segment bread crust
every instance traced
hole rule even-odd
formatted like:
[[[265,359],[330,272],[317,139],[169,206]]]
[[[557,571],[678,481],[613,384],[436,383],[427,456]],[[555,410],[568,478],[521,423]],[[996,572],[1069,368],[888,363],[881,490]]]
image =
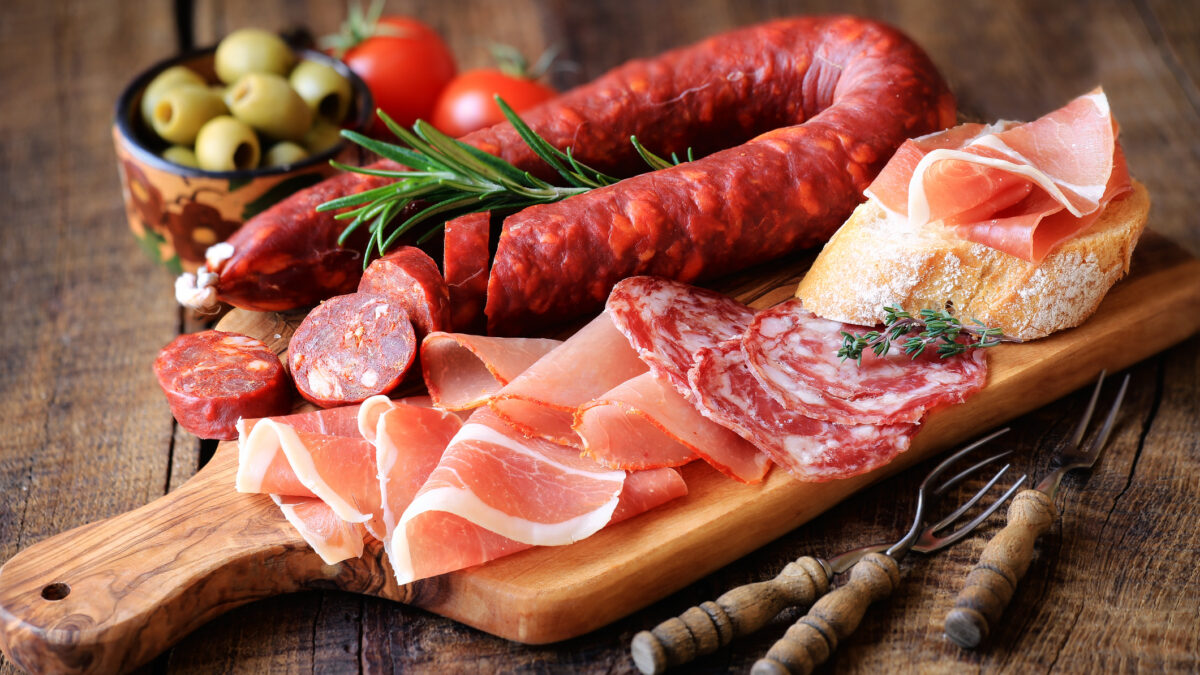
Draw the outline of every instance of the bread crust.
[[[926,308],[942,309],[946,300],[953,303],[955,314],[965,321],[974,318],[1013,337],[1032,340],[1081,323],[1093,313],[1110,287],[1128,271],[1132,252],[1144,228],[1151,201],[1144,185],[1134,180],[1132,192],[1110,203],[1093,226],[1052,250],[1042,262],[1036,265],[986,246],[957,239],[940,227],[914,229],[893,219],[873,200],[860,205],[828,242],[794,293],[807,309],[825,318],[867,326],[883,322],[883,306],[898,305],[911,313]]]

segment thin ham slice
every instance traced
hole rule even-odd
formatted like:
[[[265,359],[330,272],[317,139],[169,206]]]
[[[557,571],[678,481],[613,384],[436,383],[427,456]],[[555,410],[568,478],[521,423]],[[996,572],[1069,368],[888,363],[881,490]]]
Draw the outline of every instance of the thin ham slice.
[[[453,413],[432,408],[399,403],[391,406],[378,416],[375,442],[381,506],[382,533],[379,538],[385,542],[389,541],[398,519],[437,465],[449,442],[462,426],[462,420]]]
[[[575,429],[582,441],[584,454],[609,467],[633,470],[681,465],[699,457],[729,476],[746,483],[760,482],[769,470],[770,462],[763,453],[728,429],[706,418],[671,386],[648,372],[624,383],[580,408],[576,415]]]
[[[403,514],[390,541],[391,561],[400,584],[482,562],[497,551],[497,536],[530,545],[563,545],[588,537],[610,521],[625,480],[625,472],[610,470],[580,456],[576,450],[535,438],[523,437],[487,407],[478,409],[452,439],[441,460]]]
[[[852,360],[841,360],[837,355],[843,332],[858,331],[860,327],[820,318],[804,309],[799,299],[792,299],[758,314],[740,341],[747,363],[763,388],[784,407],[812,418],[848,424],[884,424],[919,421],[929,409],[960,402],[986,384],[986,363],[983,351],[975,350],[956,358],[940,359],[932,348],[914,359],[903,353],[900,342],[893,343],[891,351],[882,357],[866,356],[860,364]]]
[[[580,442],[572,427],[577,408],[621,383],[644,372],[648,369],[605,313],[601,314],[514,379],[488,400],[487,405],[503,420],[526,435],[577,448]]]
[[[867,190],[868,195],[917,226],[934,223],[950,227],[962,239],[986,245],[1036,264],[1058,244],[1090,226],[1108,202],[1131,190],[1127,167],[1117,139],[1117,127],[1103,91],[1099,88],[1028,124],[1004,123],[990,127],[967,125],[906,142]]]
[[[798,479],[806,481],[825,481],[860,474],[883,465],[908,448],[917,427],[913,424],[879,425],[844,425],[814,419],[783,407],[763,389],[747,365],[740,338],[699,351],[695,366],[689,371],[689,380],[705,415],[736,432],[761,449]]]
[[[420,359],[424,379],[431,397],[437,406],[449,410],[469,410],[481,405],[535,362],[561,344],[559,340],[531,338],[500,338],[457,333],[433,332],[425,337],[420,347]]]
[[[285,496],[270,494],[271,498],[280,508],[282,513],[326,564],[332,565],[345,560],[362,556],[364,545],[363,533],[359,526],[345,521],[338,517],[328,505],[317,497]]]

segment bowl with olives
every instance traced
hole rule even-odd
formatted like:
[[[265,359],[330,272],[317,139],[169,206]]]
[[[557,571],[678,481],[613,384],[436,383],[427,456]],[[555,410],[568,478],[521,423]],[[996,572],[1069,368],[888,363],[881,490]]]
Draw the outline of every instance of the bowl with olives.
[[[262,30],[244,29],[230,34],[214,47],[181,55],[156,64],[133,80],[118,98],[113,134],[129,226],[148,254],[174,274],[199,268],[209,247],[227,238],[247,220],[287,196],[335,173],[331,159],[354,165],[366,160],[360,148],[340,137],[341,129],[367,129],[373,105],[368,88],[345,64],[319,51],[291,48],[278,36]]]

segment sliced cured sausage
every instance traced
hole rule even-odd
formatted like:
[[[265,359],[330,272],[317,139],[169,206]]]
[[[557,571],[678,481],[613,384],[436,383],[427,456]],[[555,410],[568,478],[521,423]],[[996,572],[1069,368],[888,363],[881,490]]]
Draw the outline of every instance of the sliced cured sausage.
[[[837,355],[844,331],[861,331],[862,327],[822,319],[805,310],[798,299],[792,299],[758,314],[741,341],[750,367],[767,392],[783,406],[813,418],[851,424],[881,424],[919,421],[929,409],[960,402],[986,384],[986,356],[978,349],[956,358],[942,359],[931,349],[914,359],[905,354],[897,342],[885,357],[865,356],[860,364],[852,360],[842,361]]]
[[[579,440],[572,427],[577,408],[621,383],[645,372],[647,368],[623,336],[615,328],[607,313],[602,313],[559,346],[540,359],[488,400],[488,406],[500,417],[523,433],[559,444],[578,446]]]
[[[481,405],[543,356],[563,343],[559,340],[535,338],[500,338],[466,334],[437,332],[429,334],[421,343],[420,360],[423,376],[430,395],[437,406],[449,410],[468,410]]]
[[[354,293],[333,298],[312,309],[294,333],[289,344],[289,363],[297,389],[309,401],[325,407],[360,402],[374,395],[387,393],[397,386],[413,362],[417,349],[415,334],[408,315],[399,302],[382,295],[367,293]]]
[[[697,362],[688,375],[704,415],[733,430],[765,452],[798,479],[808,481],[824,481],[856,475],[883,465],[908,448],[917,427],[912,424],[878,425],[843,425],[811,418],[785,408],[761,387],[747,365],[739,338],[702,350],[697,355]]]
[[[403,246],[388,254],[371,262],[363,274],[358,287],[358,292],[378,294],[396,301],[407,313],[412,323],[418,341],[430,332],[448,330],[451,324],[449,291],[436,262],[420,249],[412,246]]]
[[[229,440],[237,437],[236,424],[239,418],[256,418],[286,413],[291,409],[292,391],[280,360],[273,351],[260,341],[236,333],[211,330],[179,336],[159,352],[154,364],[156,377],[168,400],[172,413],[183,428],[199,437]]]
[[[451,331],[481,334],[485,328],[484,315],[489,267],[491,258],[489,247],[490,235],[490,212],[467,214],[447,221],[444,226],[444,259],[443,268],[448,289],[451,308]]]

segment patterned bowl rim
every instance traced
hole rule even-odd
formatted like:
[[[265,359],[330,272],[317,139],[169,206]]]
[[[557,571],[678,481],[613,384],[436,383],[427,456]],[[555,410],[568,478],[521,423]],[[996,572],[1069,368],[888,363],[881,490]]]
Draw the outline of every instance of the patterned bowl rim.
[[[127,146],[138,160],[154,168],[170,173],[191,177],[243,180],[269,176],[281,176],[325,163],[339,155],[350,141],[344,139],[324,151],[293,164],[275,167],[216,172],[179,165],[166,160],[145,146],[133,129],[133,104],[151,80],[164,70],[215,53],[215,46],[184,53],[157,63],[139,75],[122,91],[116,103],[114,123]],[[320,62],[332,67],[349,80],[356,95],[356,117],[349,129],[364,130],[370,121],[374,106],[372,96],[365,82],[340,60],[313,49],[295,49],[296,54],[304,59]]]

